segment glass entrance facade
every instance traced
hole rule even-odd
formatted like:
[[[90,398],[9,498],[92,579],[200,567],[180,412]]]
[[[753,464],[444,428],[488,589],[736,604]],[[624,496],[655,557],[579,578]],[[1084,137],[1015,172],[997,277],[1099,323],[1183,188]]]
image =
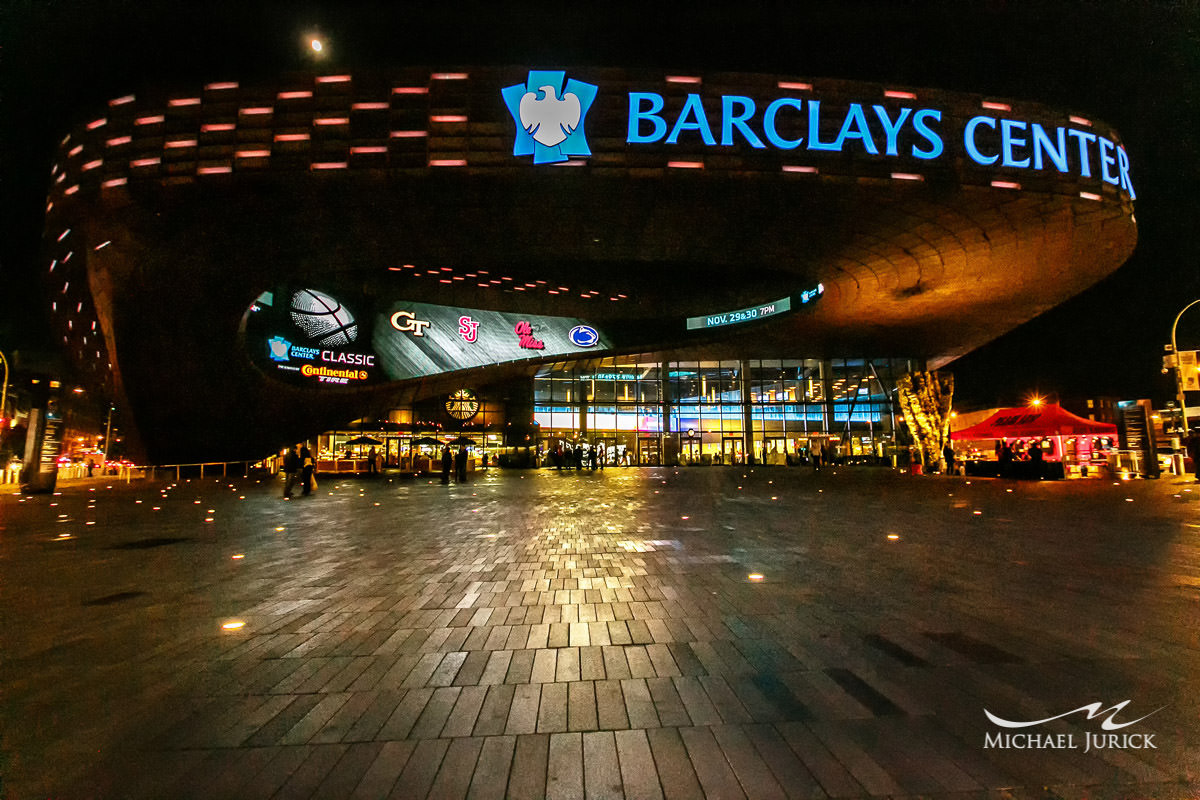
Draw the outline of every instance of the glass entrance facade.
[[[923,365],[913,359],[762,359],[727,361],[656,361],[634,358],[546,366],[534,377],[534,417],[540,431],[539,452],[549,453],[562,444],[603,444],[605,453],[621,452],[620,461],[610,457],[609,463],[666,464],[806,464],[810,447],[817,438],[837,459],[884,459],[890,455],[896,426],[895,380]]]

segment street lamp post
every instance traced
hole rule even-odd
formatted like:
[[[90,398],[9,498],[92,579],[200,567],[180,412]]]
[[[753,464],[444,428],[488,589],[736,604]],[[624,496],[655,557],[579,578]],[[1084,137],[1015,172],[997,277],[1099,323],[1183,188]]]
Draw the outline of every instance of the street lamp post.
[[[110,447],[112,424],[112,415],[115,407],[110,403],[106,428],[104,452],[104,458],[105,462],[111,461],[110,454]]]
[[[1178,349],[1176,342],[1176,331],[1179,320],[1188,309],[1200,303],[1200,298],[1191,302],[1180,311],[1174,320],[1171,331],[1171,345],[1174,358],[1177,394],[1177,399],[1180,405],[1183,427],[1183,436],[1187,438],[1189,434],[1184,387],[1184,383]]]

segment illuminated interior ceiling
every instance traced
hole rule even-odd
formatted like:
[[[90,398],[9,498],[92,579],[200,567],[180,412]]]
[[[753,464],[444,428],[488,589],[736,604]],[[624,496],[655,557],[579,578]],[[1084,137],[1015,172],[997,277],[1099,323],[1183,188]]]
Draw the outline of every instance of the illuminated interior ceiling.
[[[939,365],[974,349],[1085,289],[1118,268],[1132,252],[1138,234],[1126,187],[1046,170],[984,168],[948,146],[942,159],[709,146],[698,136],[636,148],[623,141],[624,91],[647,86],[663,96],[669,119],[698,93],[717,117],[722,95],[819,97],[834,126],[819,133],[828,142],[848,106],[930,107],[958,121],[980,113],[1077,128],[1119,143],[1119,135],[1100,122],[1035,104],[930,90],[895,91],[873,84],[742,75],[672,77],[612,70],[594,72],[604,88],[588,118],[592,156],[540,167],[513,155],[514,123],[497,89],[525,79],[525,69],[490,68],[451,73],[412,69],[395,75],[312,76],[274,85],[217,84],[114,98],[61,142],[48,201],[45,255],[53,315],[67,350],[82,362],[109,360],[119,389],[151,416],[201,385],[213,394],[253,397],[271,390],[237,364],[239,322],[255,296],[284,280],[438,304],[583,318],[612,330],[643,330],[638,353],[687,347],[683,319],[767,302],[823,284],[821,299],[799,311],[693,339],[714,357],[906,356]],[[217,414],[224,404],[194,402],[207,413]],[[148,330],[171,346],[147,347]]]

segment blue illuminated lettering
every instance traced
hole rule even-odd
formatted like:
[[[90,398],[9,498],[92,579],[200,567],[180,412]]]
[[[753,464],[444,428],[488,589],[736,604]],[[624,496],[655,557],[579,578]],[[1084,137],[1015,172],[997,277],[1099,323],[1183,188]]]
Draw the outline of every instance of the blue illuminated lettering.
[[[988,165],[995,163],[999,157],[994,155],[989,157],[982,154],[977,147],[975,140],[975,129],[982,124],[995,130],[996,122],[994,118],[983,116],[978,116],[971,119],[967,124],[964,130],[964,144],[969,155],[977,164]]]
[[[880,105],[874,105],[873,109],[883,125],[887,140],[886,149],[886,154],[890,156],[898,156],[898,134],[911,112],[911,109],[907,107],[901,108],[898,119],[893,123],[889,117],[886,109]]]
[[[709,116],[702,94],[688,93],[678,113],[666,111],[664,95],[654,92],[628,92],[627,144],[678,144],[681,136],[687,144],[691,132],[704,146],[771,148],[785,152],[803,147],[808,150],[846,153],[856,139],[866,154],[896,158],[938,159],[947,152],[942,111],[931,108],[896,107],[882,104],[847,103],[836,135],[831,134],[836,117],[828,118],[823,132],[820,100],[779,97],[768,102],[744,94],[720,95],[720,130]],[[974,165],[1054,171],[1084,179],[1096,177],[1123,190],[1131,200],[1136,198],[1130,174],[1130,157],[1115,139],[1065,126],[1053,127],[1027,120],[981,115],[968,118],[962,129],[963,148]],[[716,114],[716,95],[709,98],[710,112]],[[962,121],[952,117],[955,129]],[[832,113],[842,111],[840,103]]]
[[[862,141],[865,150],[872,154],[877,154],[878,150],[873,141],[861,105],[856,103],[851,103],[848,112],[838,136],[835,147],[838,151],[842,150],[847,139],[858,139]]]
[[[769,104],[764,114],[764,133],[769,142],[777,148],[786,150],[795,148],[802,143],[804,137],[799,137],[793,140],[785,139],[779,135],[776,126],[776,116],[779,110],[784,107],[791,107],[797,110],[801,110],[803,101],[793,98],[780,98]]]
[[[670,134],[666,140],[667,144],[676,144],[679,134],[686,130],[694,130],[700,133],[706,145],[712,146],[716,143],[710,127],[699,95],[692,93],[688,95],[684,106]],[[694,117],[694,121],[689,121],[689,117]]]
[[[666,134],[667,126],[665,121],[659,114],[664,107],[664,100],[662,96],[656,93],[630,92],[629,97],[629,116],[627,136],[627,143],[651,143],[659,141]],[[649,120],[652,126],[652,132],[648,135],[641,135],[641,120]],[[643,101],[649,101],[650,107],[644,110],[642,108]]]
[[[1072,129],[1068,129],[1067,135],[1076,138],[1079,146],[1080,168],[1080,176],[1090,178],[1091,174],[1087,144],[1097,138],[1095,134]]]
[[[814,100],[809,100],[808,109],[809,127],[808,125],[809,139],[807,149],[812,150],[835,151],[839,150],[840,145],[834,142],[828,143],[820,142],[820,122],[819,118],[820,106],[820,101]]]
[[[1131,200],[1136,200],[1136,195],[1129,176],[1129,169],[1130,165],[1129,158],[1123,146],[1117,146],[1117,153],[1121,182],[1121,186],[1126,189]]]
[[[1019,160],[1014,158],[1013,151],[1014,147],[1023,147],[1027,141],[1023,138],[1018,138],[1013,134],[1014,130],[1024,131],[1026,127],[1026,122],[1005,119],[1001,121],[1002,151],[1003,156],[1002,165],[1008,167],[1028,167],[1030,163],[1029,157]]]
[[[1031,126],[1032,138],[1034,148],[1033,161],[1034,168],[1039,170],[1043,169],[1043,156],[1047,156],[1059,172],[1064,173],[1068,172],[1068,166],[1065,135],[1065,129],[1057,127],[1057,148],[1052,142],[1041,125],[1034,122]]]
[[[733,131],[735,127],[752,147],[763,149],[765,145],[755,132],[748,127],[746,121],[754,116],[756,105],[750,97],[728,95],[722,97],[722,136],[721,143],[724,147],[733,145]],[[735,113],[734,108],[735,104],[740,106],[740,113]]]
[[[1109,167],[1118,165],[1116,159],[1113,154],[1115,147],[1114,143],[1106,138],[1100,137],[1098,139],[1101,167],[1101,176],[1103,181],[1115,185],[1119,185],[1121,177],[1117,174],[1110,174]]]
[[[944,152],[944,143],[940,135],[926,124],[925,119],[930,118],[935,121],[941,121],[941,112],[933,109],[923,109],[916,112],[913,116],[913,126],[917,133],[924,137],[930,143],[930,149],[924,150],[915,146],[912,149],[912,154],[916,157],[924,159],[935,159]]]

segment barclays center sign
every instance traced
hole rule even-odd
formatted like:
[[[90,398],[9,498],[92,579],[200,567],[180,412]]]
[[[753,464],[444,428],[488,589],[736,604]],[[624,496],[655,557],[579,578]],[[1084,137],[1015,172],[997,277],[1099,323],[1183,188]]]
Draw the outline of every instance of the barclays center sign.
[[[962,110],[915,104],[916,95],[906,92],[886,93],[894,102],[851,102],[834,106],[812,95],[810,85],[780,83],[777,92],[764,96],[688,92],[681,106],[670,104],[660,91],[620,89],[623,127],[601,133],[606,142],[621,137],[626,147],[673,146],[806,153],[815,158],[830,154],[859,155],[933,162],[959,158],[981,168],[1042,172],[1071,179],[1097,179],[1120,189],[1131,199],[1137,199],[1131,177],[1129,156],[1122,144],[1091,130],[1089,121],[1073,116],[1064,126],[1020,118],[1004,103],[982,103],[985,113],[963,114]],[[605,92],[603,87],[569,76],[565,71],[532,70],[525,81],[504,88],[499,92],[516,126],[513,156],[533,158],[533,164],[552,164],[593,155],[588,140],[588,112]]]

